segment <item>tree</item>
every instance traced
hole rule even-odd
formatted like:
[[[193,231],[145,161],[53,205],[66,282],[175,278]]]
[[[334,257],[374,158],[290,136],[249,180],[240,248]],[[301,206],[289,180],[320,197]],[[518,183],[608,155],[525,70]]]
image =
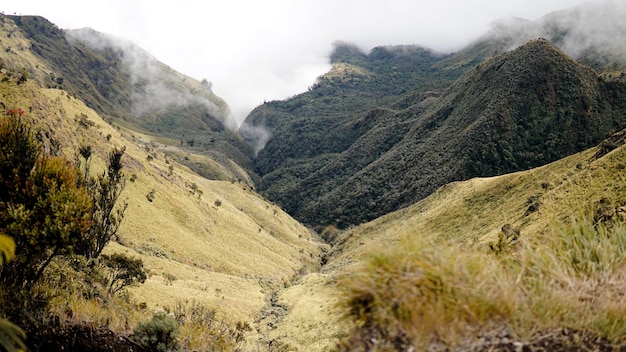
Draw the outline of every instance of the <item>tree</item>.
[[[102,262],[108,271],[107,283],[107,290],[109,294],[114,294],[126,287],[138,283],[144,283],[147,278],[147,275],[141,259],[134,259],[120,253],[116,253],[111,255],[101,255]]]
[[[80,164],[82,181],[88,192],[93,205],[90,216],[92,223],[84,239],[76,246],[76,253],[83,255],[88,259],[97,258],[104,248],[117,233],[128,205],[126,201],[117,207],[118,200],[125,186],[126,180],[125,176],[121,171],[123,166],[122,157],[126,148],[119,149],[115,148],[108,154],[107,169],[100,175],[94,178],[90,174],[91,147],[80,147],[79,152],[83,160]]]

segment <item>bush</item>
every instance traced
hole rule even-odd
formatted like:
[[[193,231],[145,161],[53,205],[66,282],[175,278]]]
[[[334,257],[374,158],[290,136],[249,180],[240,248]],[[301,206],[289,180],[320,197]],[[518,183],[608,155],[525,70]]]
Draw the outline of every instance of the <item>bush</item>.
[[[118,253],[110,255],[101,255],[102,262],[108,272],[106,284],[107,284],[109,294],[115,294],[126,287],[131,286],[137,283],[144,283],[147,278],[147,274],[144,268],[143,261],[140,259],[133,259],[124,254]]]
[[[222,318],[218,318],[218,314],[216,310],[195,301],[189,301],[181,302],[179,301],[171,310],[180,327],[180,342],[184,350],[217,351],[231,351],[242,350],[238,347],[245,343],[245,333],[252,330],[248,322],[230,322]]]
[[[82,241],[76,244],[75,249],[77,254],[84,255],[87,259],[96,258],[101,254],[105,246],[115,237],[128,206],[127,202],[118,205],[118,201],[125,186],[126,179],[122,171],[123,165],[121,161],[125,151],[125,146],[120,149],[115,148],[108,154],[107,167],[105,171],[96,177],[90,176],[91,147],[87,146],[78,149],[83,161],[77,161],[81,168],[81,181],[89,195],[93,206],[90,213],[90,218],[92,223]]]
[[[28,299],[31,295],[27,293],[41,277],[45,269],[55,257],[71,252],[72,247],[79,241],[90,225],[89,214],[92,208],[86,191],[78,182],[78,170],[67,160],[61,157],[42,155],[42,147],[36,140],[30,126],[21,119],[22,110],[18,109],[19,117],[10,109],[8,118],[1,119],[0,126],[0,172],[0,230],[15,239],[17,259],[5,266],[0,274],[0,281],[8,293],[24,293],[23,298]],[[21,288],[25,292],[18,292]]]
[[[626,243],[626,224],[617,221],[610,226],[595,222],[590,211],[582,211],[569,218],[560,216],[540,235],[519,237],[518,229],[507,225],[502,227],[500,255],[485,256],[484,250],[434,241],[427,236],[413,233],[397,244],[371,253],[367,262],[339,280],[344,289],[343,305],[350,314],[355,324],[350,337],[343,342],[348,346],[372,346],[372,340],[377,340],[375,350],[405,350],[412,346],[417,350],[426,350],[434,339],[452,344],[462,343],[491,330],[504,328],[523,339],[533,338],[544,332],[567,328],[588,333],[620,346],[626,345],[626,303],[623,298]]]
[[[158,312],[153,315],[152,320],[139,324],[134,330],[134,339],[148,351],[168,352],[173,351],[178,351],[180,347],[178,340],[178,324],[175,319],[164,312]]]

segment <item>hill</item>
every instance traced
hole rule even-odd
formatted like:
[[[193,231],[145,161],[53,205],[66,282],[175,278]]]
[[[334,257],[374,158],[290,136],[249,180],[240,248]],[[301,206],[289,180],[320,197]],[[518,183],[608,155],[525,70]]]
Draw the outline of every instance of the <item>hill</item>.
[[[279,297],[295,307],[283,325],[279,325],[275,335],[303,350],[318,350],[305,336],[331,337],[339,335],[344,350],[355,351],[363,350],[508,351],[517,348],[558,351],[604,348],[608,351],[619,351],[626,343],[622,314],[625,302],[620,297],[624,242],[623,211],[624,185],[624,131],[595,147],[538,168],[489,178],[478,178],[447,184],[416,204],[345,231],[328,234],[333,247],[321,272],[304,277],[299,284],[287,290]],[[317,316],[316,322],[302,326],[310,314]]]
[[[462,52],[444,55],[416,46],[377,48],[366,54],[347,44],[336,45],[332,70],[305,94],[259,106],[241,132],[257,144],[256,170],[264,177],[258,187],[308,223],[326,227],[322,235],[328,243],[254,190],[255,176],[247,174],[253,149],[236,147],[243,140],[228,131],[228,123],[218,117],[227,108],[201,83],[170,70],[139,49],[90,30],[62,31],[39,17],[2,17],[0,64],[0,112],[19,111],[39,131],[37,135],[47,154],[73,159],[80,147],[91,146],[93,173],[103,171],[109,150],[124,147],[123,169],[128,181],[121,198],[129,204],[116,238],[105,248],[105,254],[122,253],[141,260],[150,273],[146,281],[116,295],[104,294],[72,255],[54,261],[35,297],[54,293],[45,309],[43,331],[30,327],[32,348],[68,350],[87,340],[91,349],[108,348],[107,343],[125,341],[127,348],[138,348],[128,338],[136,327],[159,316],[173,317],[179,329],[178,342],[187,350],[488,350],[595,348],[610,350],[626,345],[623,296],[624,234],[624,131],[590,149],[586,149],[624,126],[624,80],[613,72],[600,74],[574,60],[547,40],[535,40],[508,51],[508,39],[479,41]],[[162,85],[176,87],[167,95],[178,98],[193,92],[179,116],[164,105],[147,107],[142,102],[160,97]],[[217,139],[190,142],[188,129],[201,129]],[[273,134],[266,147],[252,135],[268,126]],[[146,64],[151,74],[136,74]]]
[[[248,178],[238,168],[251,168],[252,150],[235,131],[236,126],[227,103],[213,93],[208,81],[201,82],[176,72],[133,43],[89,29],[62,30],[42,17],[32,16],[2,16],[1,21],[6,37],[0,59],[20,69],[25,69],[32,80],[36,81],[43,87],[62,89],[82,100],[110,123],[127,130],[129,134],[140,133],[147,136],[160,145],[167,145],[185,151],[182,155],[174,153],[170,156],[202,173],[206,172],[205,168],[184,158],[185,154],[199,154],[217,161],[231,175],[220,175],[213,173],[205,173],[206,178],[233,180]]]
[[[621,17],[626,11],[619,3],[603,2],[555,12],[534,21],[513,18],[496,21],[490,31],[460,51],[443,55],[418,47],[377,47],[367,54],[348,44],[338,42],[332,56],[333,68],[305,93],[280,101],[269,102],[258,107],[250,114],[240,129],[240,133],[253,144],[258,153],[255,162],[255,170],[261,178],[258,187],[262,194],[275,201],[300,220],[321,230],[328,225],[343,227],[369,220],[415,201],[443,183],[437,183],[419,196],[412,185],[407,193],[397,182],[377,184],[377,172],[366,171],[366,167],[375,168],[374,162],[397,173],[408,168],[404,155],[413,155],[408,142],[394,152],[390,153],[402,139],[409,139],[409,130],[416,128],[417,121],[436,110],[437,100],[455,80],[470,72],[483,62],[504,54],[532,40],[545,38],[556,45],[562,52],[598,72],[615,91],[626,67],[626,56],[621,38]],[[444,168],[445,182],[478,175],[493,175],[500,166],[483,164],[495,163],[502,158],[498,151],[486,151],[487,145],[482,145],[483,151],[493,156],[480,156],[473,170],[447,171],[448,167],[468,168],[468,166],[437,165]],[[537,151],[529,151],[529,161],[520,163],[519,154],[513,165],[504,165],[501,172],[520,170],[562,157],[589,146],[608,135],[604,133],[585,146],[556,151],[558,155],[537,157]],[[563,122],[557,105],[549,105],[544,112],[558,119],[550,129]],[[502,80],[524,78],[508,76],[499,71],[503,76],[480,79],[495,79],[492,85],[504,87]],[[437,153],[419,149],[423,159],[433,157],[432,163],[439,163]],[[488,94],[526,94],[520,86],[518,91],[496,92],[488,86]],[[604,127],[606,133],[614,132],[621,126],[608,124]],[[484,131],[497,144],[498,133]],[[534,96],[529,104],[541,104],[542,97]],[[545,130],[535,135],[537,139],[549,137]],[[524,146],[509,146],[519,153],[524,153]],[[570,78],[550,76],[547,78],[565,81]],[[538,82],[519,82],[529,88]],[[406,194],[394,200],[396,190]],[[615,101],[610,92],[603,100]],[[405,177],[404,183],[411,184],[411,178]],[[458,136],[450,134],[451,143]],[[512,65],[507,65],[507,69],[517,69]]]
[[[98,329],[108,329],[123,338],[131,333],[138,323],[148,320],[156,310],[178,311],[189,310],[188,325],[181,321],[180,338],[185,348],[201,350],[235,342],[235,333],[239,344],[267,345],[267,331],[279,316],[274,315],[273,297],[302,273],[316,270],[327,247],[313,232],[292,218],[281,209],[254,192],[245,170],[234,163],[217,162],[179,147],[157,143],[162,137],[110,125],[111,120],[85,104],[79,95],[74,95],[58,86],[51,88],[41,85],[39,72],[47,70],[50,64],[29,50],[33,44],[24,37],[11,19],[0,17],[3,25],[2,44],[11,47],[4,51],[0,69],[0,107],[2,118],[19,108],[37,133],[46,153],[74,160],[80,147],[91,146],[92,173],[98,174],[104,170],[108,153],[115,148],[124,148],[123,169],[127,182],[119,202],[128,202],[128,207],[116,237],[105,249],[104,254],[122,253],[142,261],[149,275],[145,283],[129,289],[126,295],[108,297],[99,295],[92,281],[82,282],[82,275],[62,260],[54,261],[42,289],[55,291],[44,316],[54,317],[47,329],[38,325],[36,338],[29,340],[32,348],[41,347],[32,344],[53,340],[42,349],[79,348],[71,344],[95,336]],[[227,180],[208,180],[177,161],[172,155],[177,155],[199,163],[210,172]],[[192,324],[199,324],[199,313],[204,320],[202,328]],[[68,85],[72,78],[67,76],[62,85]],[[37,23],[38,18],[26,18]]]
[[[539,166],[588,148],[625,125],[622,101],[626,87],[622,82],[604,79],[592,70],[574,61],[546,40],[536,40],[487,61],[470,70],[441,94],[418,92],[388,107],[375,109],[363,114],[360,120],[344,126],[361,131],[349,146],[317,156],[311,155],[306,157],[286,156],[276,153],[271,140],[257,158],[258,171],[263,175],[261,191],[303,222],[322,228],[328,225],[342,227],[367,221],[420,200],[445,183],[479,176],[491,176]],[[286,163],[278,169],[264,168],[264,159]],[[289,136],[300,139],[304,154],[308,145],[306,136],[298,136],[297,132]],[[310,136],[317,125],[313,123],[301,132]]]

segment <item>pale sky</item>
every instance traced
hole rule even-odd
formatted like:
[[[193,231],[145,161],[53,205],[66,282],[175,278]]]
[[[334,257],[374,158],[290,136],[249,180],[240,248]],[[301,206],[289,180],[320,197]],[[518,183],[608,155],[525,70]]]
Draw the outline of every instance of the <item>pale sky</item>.
[[[0,10],[7,14],[43,16],[61,28],[68,29],[87,27],[133,41],[176,70],[198,79],[206,78],[213,83],[213,91],[228,102],[237,120],[241,122],[254,107],[266,101],[285,98],[304,91],[315,82],[315,78],[329,70],[328,57],[336,40],[351,42],[366,50],[378,45],[419,44],[443,52],[454,51],[485,33],[492,21],[513,16],[533,20],[553,11],[600,0],[305,0],[179,0],[175,1],[135,0],[88,1],[83,0],[1,0]]]

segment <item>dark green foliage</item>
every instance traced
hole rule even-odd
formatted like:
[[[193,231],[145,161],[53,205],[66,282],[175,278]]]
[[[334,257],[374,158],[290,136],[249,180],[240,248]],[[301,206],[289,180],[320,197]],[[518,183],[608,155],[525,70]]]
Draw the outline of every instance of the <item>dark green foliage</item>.
[[[122,171],[123,165],[121,161],[126,148],[114,149],[108,154],[107,169],[101,175],[94,177],[90,175],[90,165],[91,147],[81,147],[79,151],[82,158],[80,161],[82,182],[88,192],[92,202],[91,219],[92,223],[83,240],[76,244],[75,252],[89,259],[98,257],[106,245],[115,237],[128,206],[126,202],[118,204],[119,198],[125,186],[126,179]]]
[[[11,200],[23,196],[18,192],[24,189],[29,176],[41,151],[41,147],[34,138],[34,134],[29,125],[13,113],[5,117],[3,113],[0,120],[0,204],[5,205]]]
[[[120,253],[116,253],[111,255],[102,255],[100,261],[104,266],[107,273],[106,278],[107,292],[110,294],[114,294],[127,287],[139,283],[144,283],[147,278],[147,274],[145,270],[141,259],[134,259]]]
[[[260,153],[255,163],[256,169],[262,176],[272,172],[291,160],[305,160],[328,154],[339,153],[347,149],[376,123],[376,114],[371,115],[367,112],[380,106],[391,105],[413,90],[425,91],[433,89],[442,89],[461,74],[458,70],[440,70],[432,66],[444,56],[417,46],[381,47],[373,49],[368,56],[352,46],[338,44],[330,60],[335,64],[343,64],[348,66],[336,66],[330,73],[319,78],[317,83],[307,92],[293,97],[285,101],[275,101],[264,104],[253,111],[247,118],[245,123],[249,126],[262,126],[272,131],[272,138]],[[256,137],[243,129],[239,132],[250,140]]]
[[[14,303],[30,300],[28,292],[41,277],[44,271],[55,257],[71,252],[72,247],[78,243],[90,224],[89,214],[91,206],[87,192],[79,185],[78,172],[71,162],[62,158],[42,155],[40,144],[36,142],[29,126],[19,117],[14,115],[0,118],[0,190],[0,231],[15,239],[17,259],[3,267],[0,276],[0,282],[5,293],[11,296]]]
[[[177,339],[178,335],[178,324],[176,320],[164,312],[158,312],[153,315],[151,320],[146,322],[140,323],[134,330],[133,338],[143,347],[148,351],[161,352],[168,352],[177,351],[180,349],[180,345]]]
[[[298,219],[321,229],[332,224],[340,228],[367,221],[416,202],[446,183],[478,176],[492,176],[539,166],[591,147],[614,132],[626,126],[626,84],[604,80],[592,70],[577,63],[545,40],[537,40],[485,62],[465,74],[442,94],[417,90],[385,108],[372,109],[366,113],[351,111],[357,118],[344,118],[342,112],[330,117],[299,118],[295,123],[285,113],[272,115],[270,109],[276,110],[307,98],[316,89],[282,103],[268,103],[249,116],[288,127],[274,127],[272,139],[258,155],[257,166],[263,178],[259,188],[268,198],[277,202]],[[322,98],[310,99],[310,105],[329,106]],[[385,51],[375,52],[376,58],[387,55]],[[356,63],[368,56],[361,55],[352,61]]]

